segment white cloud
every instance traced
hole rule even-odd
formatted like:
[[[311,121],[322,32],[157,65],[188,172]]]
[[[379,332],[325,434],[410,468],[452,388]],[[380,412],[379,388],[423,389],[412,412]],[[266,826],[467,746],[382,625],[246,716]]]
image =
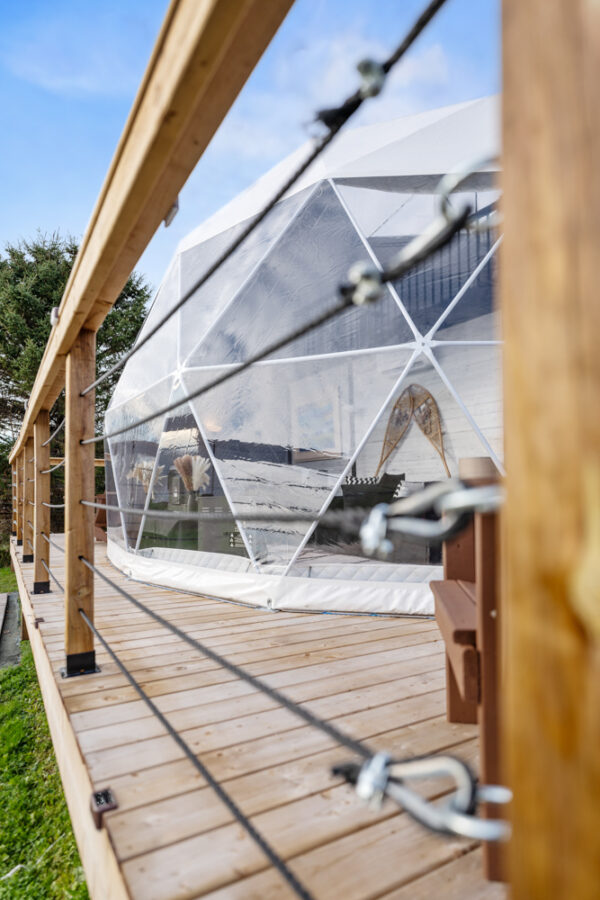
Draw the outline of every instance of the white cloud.
[[[293,150],[309,136],[316,111],[321,108],[335,106],[355,90],[359,83],[356,63],[364,58],[385,59],[388,50],[379,42],[366,40],[357,31],[348,31],[332,40],[315,41],[304,47],[290,58],[280,57],[274,64],[271,84],[266,88],[248,88],[233,107],[214,140],[211,151],[237,160],[242,166],[245,162],[264,161],[265,169]],[[391,119],[422,109],[432,88],[438,90],[448,84],[449,64],[443,48],[438,43],[415,53],[390,73],[383,93],[375,100],[367,102],[353,119],[351,127]]]

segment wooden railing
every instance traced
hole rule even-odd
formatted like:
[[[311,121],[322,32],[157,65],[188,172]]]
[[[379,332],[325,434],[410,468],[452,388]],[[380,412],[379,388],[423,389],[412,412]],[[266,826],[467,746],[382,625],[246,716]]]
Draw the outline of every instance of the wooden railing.
[[[60,392],[65,388],[65,530],[66,534],[65,645],[67,675],[95,669],[93,638],[78,612],[82,608],[93,622],[93,577],[78,557],[94,558],[94,510],[83,506],[81,500],[94,501],[94,444],[82,445],[80,441],[94,434],[94,393],[80,394],[96,377],[95,335],[157,228],[173,206],[179,192],[294,0],[207,0],[172,0],[146,71],[78,253],[59,308],[58,321],[51,332],[27,406],[21,430],[10,456],[15,486],[14,515],[17,543],[23,547],[23,560],[34,563],[35,591],[48,591],[49,544],[42,536],[50,534],[50,484],[49,413]]]

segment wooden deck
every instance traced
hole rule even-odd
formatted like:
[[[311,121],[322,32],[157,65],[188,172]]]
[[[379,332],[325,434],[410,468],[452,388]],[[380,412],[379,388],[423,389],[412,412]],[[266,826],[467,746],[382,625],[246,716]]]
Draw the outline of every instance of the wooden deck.
[[[390,804],[374,813],[357,799],[352,789],[330,775],[331,764],[349,759],[348,751],[189,647],[97,580],[95,624],[159,707],[318,900],[414,900],[419,897],[505,899],[506,888],[483,881],[479,849],[473,841],[432,836]],[[33,565],[20,563],[21,549],[12,547],[23,607],[69,808],[91,893],[94,898],[261,900],[293,897],[291,891],[185,757],[100,647],[97,652],[101,673],[63,681],[58,671],[64,662],[62,594],[32,595]],[[477,765],[475,727],[446,723],[443,650],[435,622],[427,619],[280,613],[252,609],[130,582],[106,560],[103,545],[96,545],[96,562],[110,577],[179,626],[352,735],[400,756],[448,749]],[[95,830],[89,808],[91,790],[112,787],[119,808],[105,815],[103,829]],[[51,569],[62,584],[64,577],[62,553],[51,548]],[[430,797],[443,793],[443,783],[423,785]]]

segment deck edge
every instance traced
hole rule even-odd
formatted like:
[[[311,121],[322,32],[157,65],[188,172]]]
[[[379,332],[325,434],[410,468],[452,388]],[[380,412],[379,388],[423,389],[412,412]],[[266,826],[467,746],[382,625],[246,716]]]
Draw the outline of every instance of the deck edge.
[[[79,748],[39,630],[34,627],[35,614],[23,576],[14,541],[10,541],[11,558],[18,584],[22,614],[25,620],[48,723],[70,817],[85,874],[90,895],[95,900],[132,900],[127,888],[106,829],[96,830],[89,807],[93,786]]]

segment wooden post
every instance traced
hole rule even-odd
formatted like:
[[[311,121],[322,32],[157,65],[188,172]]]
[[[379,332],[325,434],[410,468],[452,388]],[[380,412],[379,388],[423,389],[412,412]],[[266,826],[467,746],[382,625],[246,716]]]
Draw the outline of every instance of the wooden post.
[[[33,593],[48,593],[50,589],[48,573],[44,567],[44,563],[49,567],[49,545],[42,535],[50,536],[50,509],[42,504],[50,502],[50,474],[44,471],[49,468],[50,449],[49,444],[45,443],[49,437],[49,410],[41,410],[34,424],[35,475],[34,508],[34,578]]]
[[[598,248],[600,244],[600,115],[600,4],[587,0],[503,0],[503,203],[505,233],[501,256],[501,306],[505,339],[504,378],[507,497],[502,524],[502,575],[503,647],[507,659],[502,721],[509,783],[514,792],[509,876],[513,899],[594,900],[600,893],[600,307],[598,296]]]
[[[11,532],[11,536],[16,536],[17,530],[17,473],[16,460],[11,467],[11,501],[12,505]]]
[[[93,635],[79,613],[81,608],[93,622],[94,604],[94,575],[81,561],[81,556],[94,563],[94,510],[81,505],[81,499],[94,501],[94,444],[82,446],[80,441],[94,434],[95,392],[91,392],[83,397],[79,394],[95,379],[95,332],[82,329],[67,356],[66,373],[65,471],[65,643],[67,677],[96,671]]]
[[[24,517],[23,522],[23,563],[32,563],[34,558],[33,551],[33,541],[34,533],[33,528],[34,506],[34,474],[35,470],[34,463],[34,445],[33,438],[28,438],[25,444],[24,455],[23,482]]]
[[[478,514],[474,515],[476,574],[477,649],[479,656],[479,691],[478,718],[480,742],[480,781],[485,784],[503,784],[500,752],[500,723],[499,718],[500,668],[499,623],[501,619],[498,586],[498,518],[496,514]],[[488,879],[498,881],[504,880],[506,876],[504,864],[504,846],[500,843],[484,843],[483,848],[484,873]],[[499,813],[499,806],[483,803],[482,816],[488,818],[496,818]]]
[[[16,520],[15,529],[17,547],[22,545],[22,491],[21,474],[22,470],[21,465],[21,454],[15,458],[15,518]]]
[[[22,472],[22,458],[23,454],[21,453],[16,459],[16,478],[17,482],[16,486],[17,500],[17,524],[16,528],[17,546],[22,546],[22,536],[23,530],[22,526],[23,522],[23,495]]]

